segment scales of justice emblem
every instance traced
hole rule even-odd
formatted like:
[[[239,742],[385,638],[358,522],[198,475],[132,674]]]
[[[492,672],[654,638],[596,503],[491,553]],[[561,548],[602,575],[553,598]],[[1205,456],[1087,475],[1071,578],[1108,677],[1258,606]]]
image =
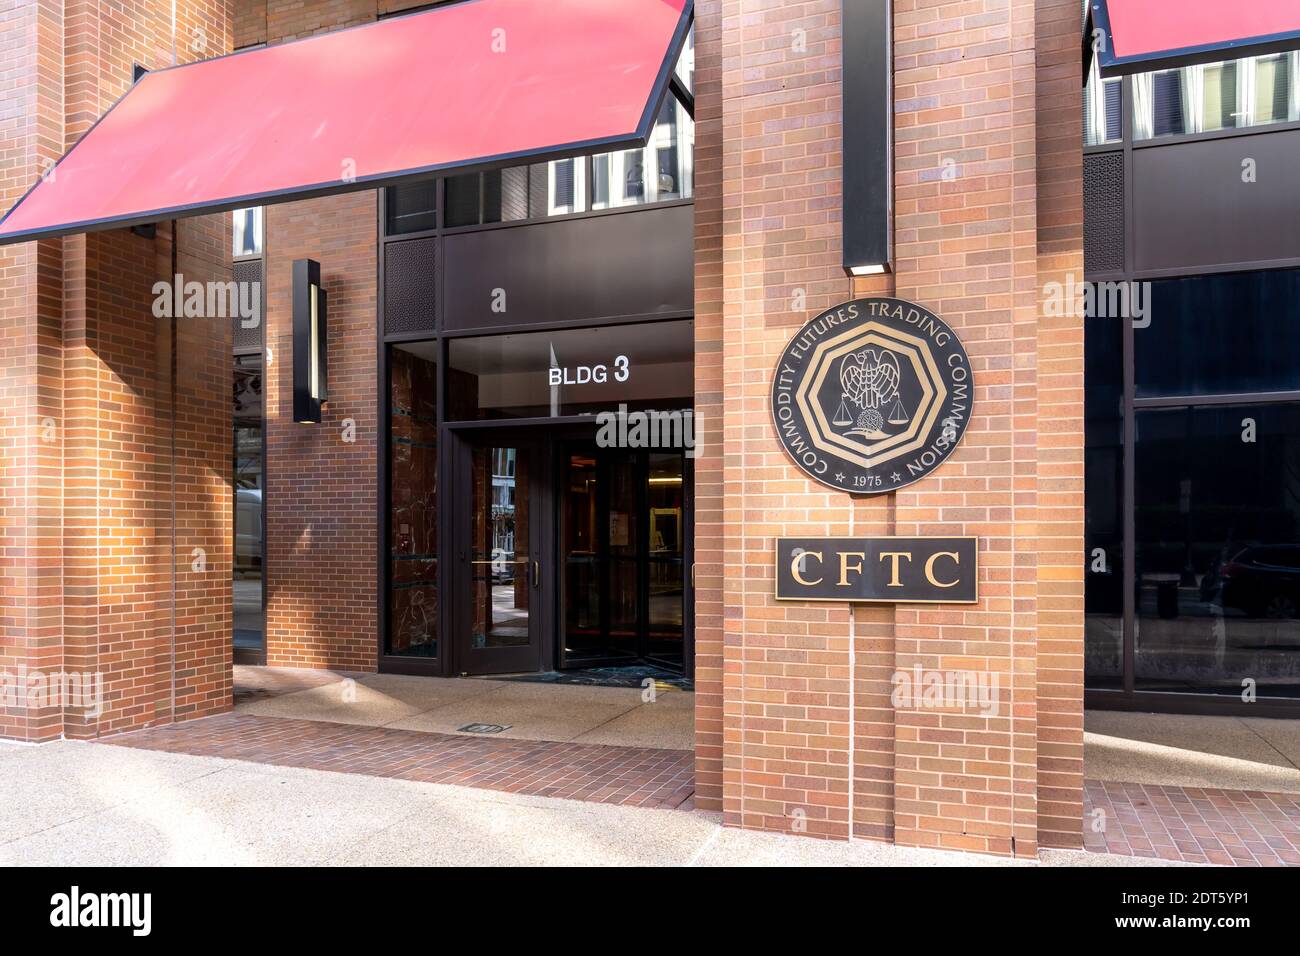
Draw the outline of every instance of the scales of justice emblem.
[[[867,348],[847,355],[841,360],[839,371],[841,399],[832,422],[835,427],[844,429],[841,434],[873,441],[889,437],[885,425],[898,426],[909,424],[910,416],[900,396],[901,372],[897,356],[888,349]]]

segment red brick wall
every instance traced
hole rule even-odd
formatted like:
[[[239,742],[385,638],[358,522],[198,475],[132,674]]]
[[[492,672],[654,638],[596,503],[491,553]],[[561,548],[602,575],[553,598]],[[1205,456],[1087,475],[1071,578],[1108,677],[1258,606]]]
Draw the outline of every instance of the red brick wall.
[[[215,712],[231,706],[233,520],[232,319],[211,316],[203,320],[181,319],[174,324],[174,447],[175,579],[174,665],[176,684],[173,714],[176,720]],[[228,281],[232,278],[230,216],[221,214],[178,221],[175,225],[177,240],[177,270],[189,281]]]
[[[267,16],[267,0],[234,0],[234,48],[238,49],[266,42]]]
[[[62,264],[57,240],[0,247],[0,421],[0,672],[58,668],[61,655],[61,516],[62,362],[60,342]],[[6,159],[0,170],[0,203],[8,209],[61,152],[63,120],[60,87],[61,61],[45,54],[62,46],[63,3],[34,0],[0,7],[0,46],[5,50],[6,68],[0,87],[7,108],[0,115],[0,152]],[[5,707],[0,701],[0,737],[34,740],[58,735],[61,715],[52,708]]]
[[[1050,330],[1038,320],[1040,283],[1079,262],[1080,250],[1077,42],[1077,9],[1070,2],[897,0],[894,6],[895,108],[895,268],[892,275],[849,282],[840,265],[839,1],[814,0],[778,6],[753,0],[722,0],[697,7],[699,90],[697,140],[697,403],[717,439],[697,466],[697,738],[701,804],[722,807],[727,823],[831,837],[860,836],[914,844],[1031,856],[1042,841],[1077,845],[1080,825],[1082,592],[1081,341],[1070,321]],[[894,294],[926,303],[955,327],[970,353],[976,384],[973,423],[953,457],[928,480],[893,495],[853,499],[809,483],[788,461],[775,441],[767,405],[772,366],[782,345],[805,320],[839,300],[870,294]],[[981,546],[981,601],[974,607],[847,607],[775,603],[770,579],[773,537],[800,534],[976,534]],[[999,676],[1002,697],[996,715],[897,709],[890,703],[891,675],[918,665],[929,670],[983,670]]]
[[[227,280],[229,276],[229,217],[212,215],[179,223],[174,257],[172,224],[163,222],[152,240],[121,230],[65,239],[65,258],[79,282],[65,286],[65,347],[69,362],[69,421],[77,429],[63,488],[71,500],[67,557],[71,570],[67,649],[84,667],[104,673],[108,709],[98,720],[69,719],[68,735],[92,736],[221,710],[229,706],[231,527],[230,320],[220,317],[161,319],[153,315],[154,283],[180,272],[187,281]],[[170,4],[153,3],[107,10],[97,22],[91,6],[69,19],[69,144],[129,86],[134,63],[156,68],[227,52],[230,47],[230,8],[217,2],[177,4],[174,32]]]
[[[42,740],[62,734],[84,737],[229,707],[230,470],[229,323],[192,319],[174,333],[185,353],[178,358],[170,321],[154,318],[152,284],[172,273],[171,229],[165,224],[154,241],[120,231],[5,247],[6,283],[0,292],[6,360],[16,362],[0,400],[6,419],[17,423],[5,461],[5,521],[0,542],[7,615],[0,665],[103,674],[106,711],[95,718],[78,709],[7,713],[0,719],[0,735]],[[225,0],[190,0],[174,7],[160,2],[101,5],[74,0],[63,4],[21,3],[0,19],[9,50],[24,50],[28,60],[13,67],[8,115],[22,117],[3,127],[4,149],[26,158],[6,168],[5,200],[11,202],[126,89],[135,63],[158,68],[180,62],[228,50],[230,10]],[[186,222],[179,250],[180,267],[198,279],[229,277],[225,216]],[[203,572],[191,572],[191,550],[199,546],[207,557]]]
[[[265,0],[267,26],[265,42],[273,44],[318,33],[327,32],[377,19],[379,8],[376,0],[286,0]]]
[[[267,664],[371,670],[377,667],[377,574],[378,506],[375,463],[377,432],[376,346],[375,342],[377,209],[375,191],[362,192],[270,207],[266,209],[267,340],[273,358],[265,376],[267,491]],[[319,425],[295,424],[292,413],[292,261],[310,257],[320,262],[323,286],[328,295],[328,405]],[[344,423],[353,422],[355,441],[344,442]]]
[[[1038,618],[1038,837],[1043,846],[1082,847],[1084,598],[1083,531],[1084,524],[1083,411],[1084,365],[1083,323],[1081,318],[1040,316],[1038,332]],[[1070,272],[1078,283],[1083,279],[1082,231],[1083,227],[1081,93],[1078,70],[1078,6],[1070,0],[1054,0],[1037,5],[1037,207],[1039,285],[1063,281]]]

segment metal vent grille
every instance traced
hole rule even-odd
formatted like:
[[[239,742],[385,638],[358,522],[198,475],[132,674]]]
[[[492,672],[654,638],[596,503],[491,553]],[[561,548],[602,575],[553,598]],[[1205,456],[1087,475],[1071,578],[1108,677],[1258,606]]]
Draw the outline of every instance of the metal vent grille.
[[[1084,157],[1084,199],[1085,203],[1084,246],[1085,270],[1087,275],[1122,272],[1125,265],[1125,231],[1124,160],[1121,152],[1092,153]]]
[[[258,294],[253,297],[258,313],[256,324],[246,328],[245,317],[236,314],[233,320],[233,351],[238,354],[255,353],[262,349],[264,320],[263,309],[264,295],[259,287]],[[262,283],[262,260],[237,261],[233,265],[233,280],[242,288],[243,284]],[[241,293],[241,298],[248,293]]]
[[[419,331],[433,331],[435,327],[435,266],[436,240],[431,238],[386,243],[384,255],[384,330],[388,334]]]

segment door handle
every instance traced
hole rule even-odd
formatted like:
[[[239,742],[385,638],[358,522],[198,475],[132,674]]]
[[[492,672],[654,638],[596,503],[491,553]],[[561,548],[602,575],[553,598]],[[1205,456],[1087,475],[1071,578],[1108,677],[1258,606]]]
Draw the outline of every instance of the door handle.
[[[535,560],[530,561],[531,586],[535,589],[540,586],[540,566],[539,561]]]

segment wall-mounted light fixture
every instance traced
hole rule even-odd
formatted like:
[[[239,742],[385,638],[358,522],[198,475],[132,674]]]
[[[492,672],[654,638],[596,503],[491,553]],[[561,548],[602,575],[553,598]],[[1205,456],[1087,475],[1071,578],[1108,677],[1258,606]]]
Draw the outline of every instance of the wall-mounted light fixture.
[[[327,295],[320,283],[320,264],[314,260],[302,259],[292,263],[293,375],[293,408],[295,422],[315,424],[321,421],[322,407],[327,400]]]
[[[843,267],[851,276],[882,275],[890,270],[893,184],[892,155],[893,105],[892,76],[892,29],[890,0],[842,0],[842,158],[843,162],[842,233]]]

